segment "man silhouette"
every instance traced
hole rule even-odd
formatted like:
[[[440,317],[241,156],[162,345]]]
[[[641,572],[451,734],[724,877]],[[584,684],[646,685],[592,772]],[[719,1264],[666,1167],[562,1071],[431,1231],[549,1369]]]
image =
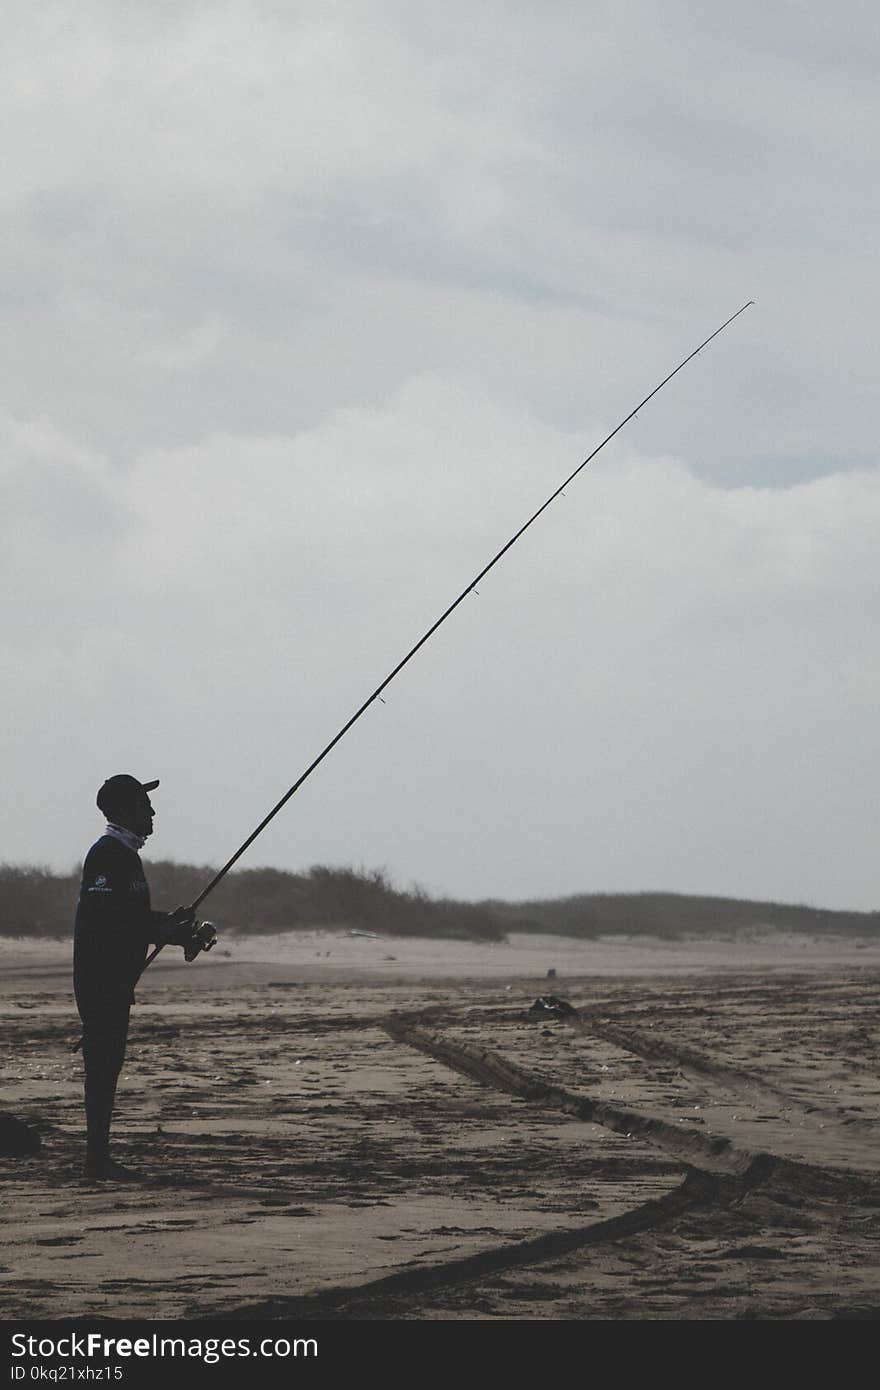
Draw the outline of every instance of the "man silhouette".
[[[148,794],[158,786],[158,781],[143,783],[126,773],[110,777],[97,793],[97,804],[108,820],[105,833],[93,844],[85,858],[74,932],[74,991],[83,1029],[87,1142],[84,1175],[88,1181],[133,1180],[138,1176],[111,1159],[109,1148],[110,1126],[117,1082],[124,1058],[134,986],[143,968],[149,945],[190,944],[194,927],[193,909],[181,907],[170,913],[153,910],[139,851],[153,830],[154,811]]]

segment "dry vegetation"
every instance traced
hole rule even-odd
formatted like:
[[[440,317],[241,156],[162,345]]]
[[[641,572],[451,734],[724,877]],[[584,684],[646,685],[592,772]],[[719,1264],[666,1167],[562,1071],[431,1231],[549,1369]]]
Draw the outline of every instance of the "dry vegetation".
[[[877,939],[880,913],[838,912],[815,907],[663,893],[615,894],[584,894],[559,899],[512,903],[496,900],[475,903],[433,898],[419,888],[396,889],[385,872],[314,866],[302,875],[264,867],[231,872],[211,897],[211,913],[229,929],[242,933],[334,926],[381,930],[386,935],[498,941],[511,932],[549,933],[583,939],[611,935],[651,935],[668,940],[692,936],[727,936],[760,929]],[[0,936],[68,938],[81,875],[79,868],[64,876],[38,866],[0,865]],[[167,907],[193,901],[215,871],[210,867],[159,861],[147,866],[155,905]]]

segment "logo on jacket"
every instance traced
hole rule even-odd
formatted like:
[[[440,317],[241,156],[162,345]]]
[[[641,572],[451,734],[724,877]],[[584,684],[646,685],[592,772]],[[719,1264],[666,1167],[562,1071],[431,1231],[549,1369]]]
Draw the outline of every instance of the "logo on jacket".
[[[112,893],[112,890],[105,875],[98,875],[93,885],[89,887],[88,892]]]

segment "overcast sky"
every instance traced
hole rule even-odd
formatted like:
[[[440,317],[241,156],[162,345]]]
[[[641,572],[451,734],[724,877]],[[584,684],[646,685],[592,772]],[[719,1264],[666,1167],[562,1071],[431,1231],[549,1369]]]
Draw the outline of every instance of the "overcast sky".
[[[242,866],[383,865],[398,883],[469,898],[664,888],[868,908],[878,906],[880,472],[877,467],[879,22],[875,3],[800,0],[430,3],[425,0],[10,3],[0,64],[2,567],[4,706],[0,858],[71,868],[102,827],[93,794],[110,772],[161,778],[150,857],[222,863],[433,619],[568,472],[682,357],[748,298],[758,301],[628,426],[467,600],[250,850]]]

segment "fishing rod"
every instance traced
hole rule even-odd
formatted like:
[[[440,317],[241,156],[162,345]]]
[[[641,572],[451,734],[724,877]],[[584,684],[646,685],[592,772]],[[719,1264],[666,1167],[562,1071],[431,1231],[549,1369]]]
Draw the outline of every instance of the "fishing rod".
[[[469,583],[359,707],[212,879],[190,906],[193,913],[223,879],[237,861],[372,704],[479,583],[550,505],[596,456],[653,397],[704,348],[755,302],[749,300],[686,357],[612,430],[553,492]],[[194,934],[193,946],[187,948],[187,958],[191,959],[202,949],[209,949],[216,939],[209,924],[203,924]],[[144,971],[162,949],[160,944],[145,961]],[[206,927],[211,929],[204,933],[204,944],[199,943],[198,933]]]

